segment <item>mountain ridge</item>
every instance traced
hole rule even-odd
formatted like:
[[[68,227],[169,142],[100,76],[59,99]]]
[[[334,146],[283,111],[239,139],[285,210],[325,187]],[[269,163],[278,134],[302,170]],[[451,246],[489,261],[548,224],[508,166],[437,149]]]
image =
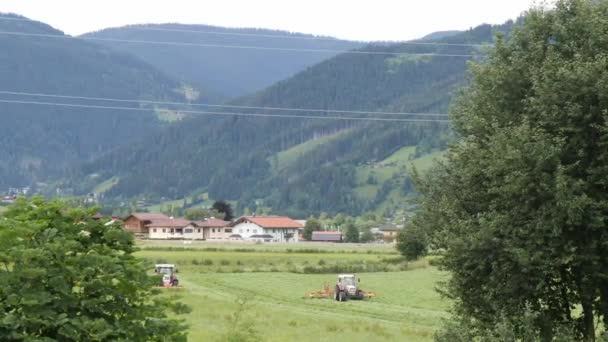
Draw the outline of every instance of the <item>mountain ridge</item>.
[[[349,50],[363,45],[363,43],[307,34],[257,28],[229,28],[207,25],[167,23],[163,24],[141,24],[105,29],[84,34],[80,37],[119,39],[126,40],[140,40],[192,44],[208,44],[217,46],[173,46],[170,50],[159,48],[151,44],[142,44],[111,42],[98,42],[115,50],[126,52],[141,59],[174,77],[209,92],[217,101],[237,97],[256,92],[278,81],[289,77],[302,70],[336,54],[329,50]],[[242,47],[257,47],[262,49],[250,49]],[[264,48],[285,50],[264,50]],[[316,52],[311,50],[328,50]],[[230,46],[239,48],[222,47]]]
[[[107,106],[117,104],[104,101],[88,101],[73,99],[52,99],[41,97],[12,94],[1,94],[0,99],[4,101],[34,102],[30,104],[0,102],[3,123],[0,127],[0,153],[5,157],[0,160],[0,188],[24,186],[61,175],[70,165],[87,160],[91,160],[121,144],[137,140],[132,131],[138,129],[146,134],[157,130],[164,126],[155,113],[134,113],[103,109],[66,108],[58,106],[35,104],[35,102]],[[56,39],[32,36],[0,34],[0,43],[3,47],[3,52],[0,56],[0,90],[18,93],[34,93],[133,99],[146,99],[184,101],[179,92],[183,85],[160,72],[153,67],[132,57],[89,42],[71,39]],[[0,20],[0,30],[6,31],[64,36],[64,33],[46,24],[13,14],[0,14],[17,20]]]
[[[400,149],[409,146],[417,147],[413,158],[446,147],[449,131],[444,123],[434,122],[401,123],[355,122],[340,120],[224,117],[220,118],[194,118],[171,127],[162,134],[155,136],[148,144],[125,148],[120,153],[106,156],[81,168],[81,174],[102,173],[104,178],[119,177],[120,181],[108,191],[108,196],[126,199],[133,196],[179,198],[197,191],[207,192],[212,198],[238,201],[240,209],[258,210],[265,207],[277,212],[301,217],[323,211],[333,213],[341,212],[354,214],[373,209],[386,201],[393,187],[406,188],[407,170],[397,175],[392,183],[377,184],[378,190],[374,199],[359,198],[353,189],[362,186],[358,177],[358,167],[383,160]],[[467,58],[417,55],[430,53],[462,55],[477,54],[480,48],[476,46],[421,45],[401,44],[370,44],[360,50],[376,53],[366,54],[345,53],[326,60],[254,94],[230,101],[233,106],[275,107],[430,113],[446,113],[454,91],[464,84],[467,67]],[[500,26],[483,25],[455,36],[442,38],[439,43],[474,44],[491,43],[495,31],[506,32],[513,26],[513,22]],[[304,152],[287,167],[277,170],[273,166],[279,153],[320,136],[340,133],[337,137]],[[250,109],[259,113],[268,112],[261,109]]]

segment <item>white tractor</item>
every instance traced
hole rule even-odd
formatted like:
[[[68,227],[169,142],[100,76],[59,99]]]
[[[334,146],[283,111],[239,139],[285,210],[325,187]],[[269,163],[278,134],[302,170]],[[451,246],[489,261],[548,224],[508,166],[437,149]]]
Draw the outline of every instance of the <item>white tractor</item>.
[[[178,271],[174,264],[155,264],[155,273],[156,273],[162,276],[160,285],[163,287],[176,287],[179,285],[179,281],[176,275]]]
[[[334,292],[334,299],[337,301],[345,301],[348,299],[362,299],[367,297],[365,292],[358,288],[358,282],[360,282],[360,278],[358,280],[354,274],[339,274],[338,277]]]

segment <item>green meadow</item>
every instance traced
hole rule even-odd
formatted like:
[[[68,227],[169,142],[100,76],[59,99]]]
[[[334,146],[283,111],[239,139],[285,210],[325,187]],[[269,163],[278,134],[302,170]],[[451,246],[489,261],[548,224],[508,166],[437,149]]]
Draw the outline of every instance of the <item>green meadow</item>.
[[[183,290],[165,290],[168,294],[177,296],[192,308],[192,312],[184,316],[190,327],[189,340],[194,341],[224,341],[237,331],[247,331],[261,341],[429,341],[447,313],[449,305],[435,290],[436,285],[447,276],[430,264],[428,259],[407,263],[394,254],[391,246],[339,245],[314,246],[317,250],[305,244],[282,245],[194,244],[185,246],[178,243],[143,243],[137,255],[151,263],[162,262],[175,263],[179,269],[178,274]],[[360,279],[361,289],[376,292],[376,297],[360,301],[336,302],[330,299],[311,299],[304,296],[306,292],[321,290],[324,283],[333,285],[339,272],[355,272]]]

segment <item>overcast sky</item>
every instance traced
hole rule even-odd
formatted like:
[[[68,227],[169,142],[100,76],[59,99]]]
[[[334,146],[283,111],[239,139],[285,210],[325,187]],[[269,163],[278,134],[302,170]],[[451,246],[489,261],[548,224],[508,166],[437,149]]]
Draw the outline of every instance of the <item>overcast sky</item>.
[[[12,12],[45,22],[69,34],[75,35],[104,28],[130,24],[175,22],[193,24],[205,24],[232,27],[257,27],[333,36],[338,38],[362,40],[406,40],[418,38],[432,32],[446,30],[463,30],[484,23],[498,24],[518,16],[536,1],[529,0],[297,0],[98,0],[1,0],[0,12]]]

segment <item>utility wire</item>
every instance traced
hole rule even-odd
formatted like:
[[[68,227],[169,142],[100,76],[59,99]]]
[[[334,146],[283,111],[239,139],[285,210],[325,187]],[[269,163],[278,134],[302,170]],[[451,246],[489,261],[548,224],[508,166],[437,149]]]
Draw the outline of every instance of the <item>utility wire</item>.
[[[391,52],[351,50],[323,49],[292,48],[268,47],[237,45],[207,44],[199,43],[174,42],[162,41],[138,40],[117,39],[111,38],[83,37],[77,37],[65,35],[50,34],[30,33],[10,31],[0,31],[1,35],[26,36],[50,38],[61,39],[68,39],[88,41],[99,41],[124,43],[151,44],[173,46],[207,47],[218,48],[241,49],[263,50],[270,51],[303,52],[329,53],[348,54],[371,55],[414,56],[441,57],[471,58],[478,56],[470,54],[453,54],[421,53]]]
[[[208,111],[178,110],[179,113],[191,114],[208,115],[236,116],[247,117],[262,117],[269,118],[273,117],[282,118],[320,119],[355,121],[373,121],[396,122],[426,122],[449,123],[451,120],[443,119],[404,119],[356,117],[330,116],[295,115],[275,114],[249,113],[220,112]],[[7,103],[61,107],[84,108],[117,110],[147,112],[155,111],[154,109],[148,108],[121,107],[117,106],[108,106],[90,105],[32,101],[8,100],[0,100],[0,103]]]
[[[160,27],[149,27],[141,25],[129,25],[120,28],[127,30],[157,31],[191,33],[209,35],[247,36],[250,37],[261,37],[287,39],[314,40],[319,40],[339,42],[344,41],[333,37],[297,35],[283,35],[256,33],[234,32],[208,31]],[[448,46],[471,47],[484,47],[491,46],[491,43],[481,44],[455,43],[434,42],[408,41],[373,42],[361,41],[355,41],[347,40],[347,42],[364,43],[382,43],[415,45],[428,46]],[[28,21],[35,22],[40,22],[36,20],[25,18],[18,18],[4,17],[0,16],[0,20]],[[181,25],[188,26],[188,24],[157,24],[160,25]]]
[[[65,95],[61,95],[42,93],[34,93],[7,91],[0,90],[0,94],[11,95],[54,98],[87,100],[98,101],[105,101],[129,103],[137,103],[156,104],[171,105],[190,106],[211,107],[224,108],[247,109],[272,110],[281,111],[304,112],[329,113],[357,114],[380,115],[424,116],[449,116],[445,113],[419,113],[397,112],[371,111],[342,110],[332,109],[310,109],[304,108],[282,107],[243,106],[235,105],[210,104],[200,103],[172,102],[129,99],[123,99],[99,97],[92,97]]]

